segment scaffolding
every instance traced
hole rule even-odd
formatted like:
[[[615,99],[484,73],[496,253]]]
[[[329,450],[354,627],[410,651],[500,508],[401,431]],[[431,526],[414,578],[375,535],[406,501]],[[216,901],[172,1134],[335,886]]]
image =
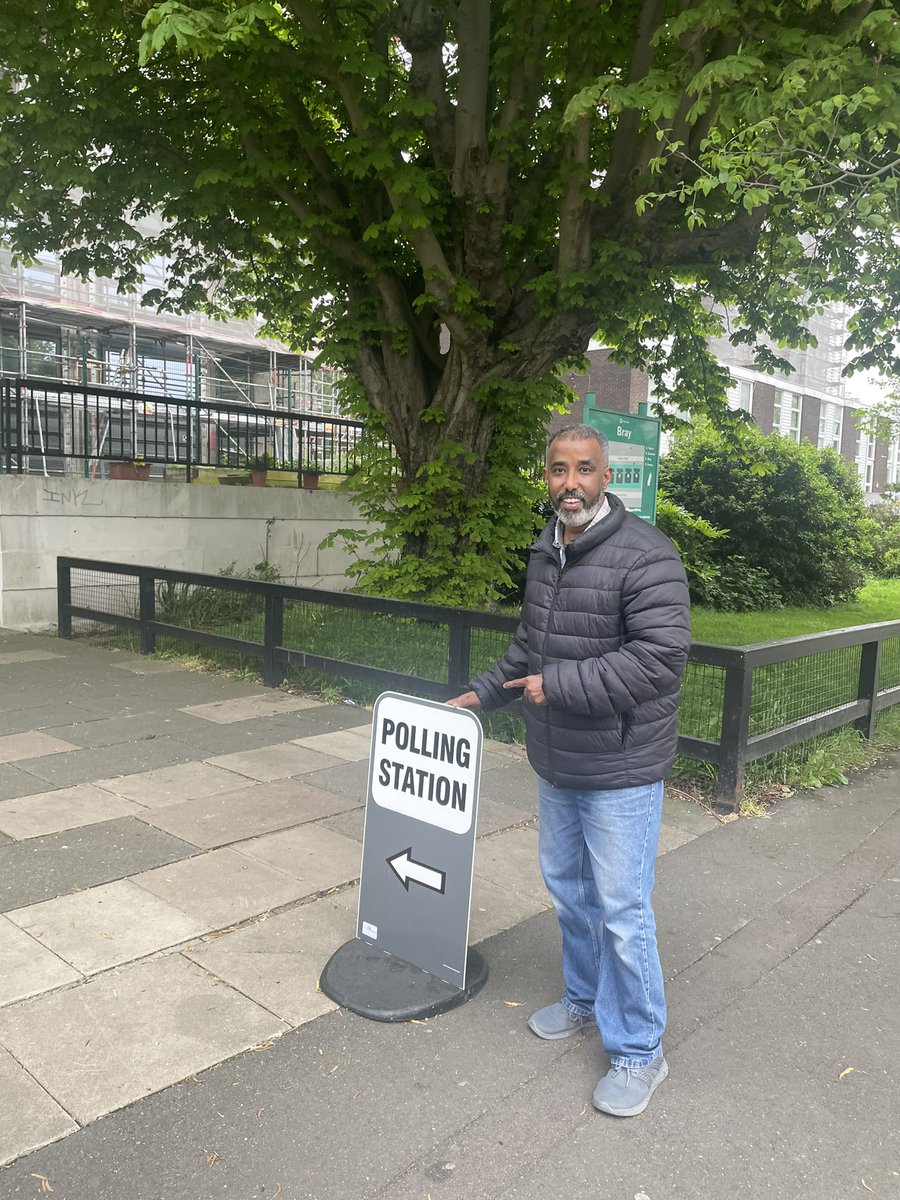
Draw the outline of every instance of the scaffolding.
[[[57,256],[45,253],[27,265],[14,262],[11,252],[0,248],[0,377],[24,376],[84,384],[98,384],[177,399],[233,403],[340,417],[339,373],[318,363],[313,355],[296,353],[274,340],[259,337],[257,323],[244,320],[215,320],[202,314],[172,314],[141,306],[142,295],[162,282],[163,264],[149,262],[139,292],[121,295],[112,280],[95,277],[84,280],[62,274]]]

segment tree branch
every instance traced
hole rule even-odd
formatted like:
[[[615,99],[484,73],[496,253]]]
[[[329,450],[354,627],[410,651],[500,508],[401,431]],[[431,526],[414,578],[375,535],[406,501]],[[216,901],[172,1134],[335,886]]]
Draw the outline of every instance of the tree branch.
[[[410,57],[409,85],[411,94],[432,104],[433,114],[422,115],[422,123],[435,163],[442,171],[450,172],[454,161],[454,135],[455,113],[449,98],[443,57],[446,23],[439,11],[429,0],[400,0],[398,7],[400,14],[400,30],[402,42]]]
[[[617,201],[627,187],[636,155],[641,117],[640,110],[633,109],[620,114],[613,137],[608,168],[601,190]],[[656,53],[651,40],[665,18],[665,0],[644,0],[638,23],[627,79],[627,83],[633,83],[645,77],[653,64]]]
[[[487,156],[487,104],[491,49],[491,0],[460,0],[456,7],[456,30],[458,63],[455,154],[452,181],[452,193],[458,197],[472,193],[473,174],[480,175]]]

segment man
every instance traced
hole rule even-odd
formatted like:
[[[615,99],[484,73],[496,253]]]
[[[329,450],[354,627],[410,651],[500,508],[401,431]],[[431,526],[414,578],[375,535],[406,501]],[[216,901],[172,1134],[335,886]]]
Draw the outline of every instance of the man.
[[[651,898],[662,805],[663,781],[675,757],[678,696],[689,645],[689,599],[684,571],[675,548],[661,532],[627,512],[619,498],[605,492],[611,478],[607,439],[591,426],[567,426],[550,438],[544,475],[555,514],[532,549],[520,624],[505,657],[449,704],[485,711],[509,702],[511,691],[523,694],[528,757],[538,776],[541,868],[562,929],[563,999],[533,1014],[527,1024],[544,1039],[569,1038],[594,1017],[612,1066],[592,1094],[595,1108],[617,1116],[637,1116],[668,1073],[661,1042],[666,1013]]]

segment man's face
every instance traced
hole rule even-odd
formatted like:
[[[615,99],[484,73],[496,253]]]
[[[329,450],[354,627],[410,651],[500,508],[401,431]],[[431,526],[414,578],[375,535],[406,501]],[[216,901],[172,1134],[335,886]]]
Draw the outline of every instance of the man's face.
[[[584,440],[557,438],[549,447],[545,468],[545,478],[551,503],[563,525],[570,529],[579,530],[589,524],[602,507],[605,491],[612,477],[603,449],[598,441],[592,438]]]

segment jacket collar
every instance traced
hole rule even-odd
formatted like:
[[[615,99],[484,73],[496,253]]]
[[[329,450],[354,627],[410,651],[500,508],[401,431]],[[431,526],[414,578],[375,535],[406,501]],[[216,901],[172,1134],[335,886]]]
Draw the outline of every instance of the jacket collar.
[[[626,510],[621,500],[611,492],[607,491],[606,495],[611,509],[608,516],[566,545],[566,560],[575,559],[606,540],[624,523]],[[559,552],[555,549],[554,544],[557,518],[555,512],[548,522],[532,549],[536,550],[558,559]]]

